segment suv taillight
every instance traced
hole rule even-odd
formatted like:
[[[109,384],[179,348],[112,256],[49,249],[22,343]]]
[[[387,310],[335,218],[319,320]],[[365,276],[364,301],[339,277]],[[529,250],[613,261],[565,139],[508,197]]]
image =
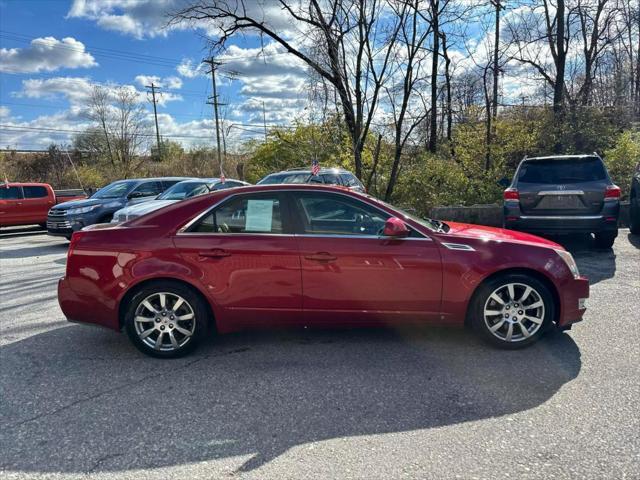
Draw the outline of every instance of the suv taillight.
[[[519,193],[517,189],[515,188],[509,188],[504,191],[503,196],[504,200],[519,200]]]
[[[81,231],[77,231],[72,234],[72,235],[68,249],[67,259],[68,258],[74,253],[74,250],[79,242],[81,238],[81,237],[85,235],[85,232]]]
[[[619,199],[621,195],[621,190],[618,186],[614,185],[610,185],[606,187],[604,198],[605,196],[605,199]]]

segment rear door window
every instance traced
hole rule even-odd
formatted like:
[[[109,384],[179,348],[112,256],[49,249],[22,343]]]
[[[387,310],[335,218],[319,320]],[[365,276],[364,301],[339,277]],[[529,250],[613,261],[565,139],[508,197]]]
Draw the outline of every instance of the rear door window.
[[[22,189],[19,187],[13,186],[8,188],[4,187],[0,187],[0,200],[8,200],[23,199]]]
[[[42,186],[24,186],[23,189],[25,198],[44,198],[48,196],[48,193],[46,188]]]
[[[280,197],[279,195],[244,195],[239,197],[234,197],[204,217],[191,231],[195,232],[232,234],[237,233],[274,233],[278,234],[283,233],[283,218]]]
[[[539,160],[525,161],[521,166],[518,177],[518,181],[524,183],[556,184],[557,183],[576,183],[607,180],[607,176],[603,163],[599,158],[591,157],[592,158],[557,160]]]
[[[155,196],[162,192],[162,183],[155,181],[150,182],[145,182],[138,186],[134,191],[136,193],[140,196],[144,197],[149,196]]]

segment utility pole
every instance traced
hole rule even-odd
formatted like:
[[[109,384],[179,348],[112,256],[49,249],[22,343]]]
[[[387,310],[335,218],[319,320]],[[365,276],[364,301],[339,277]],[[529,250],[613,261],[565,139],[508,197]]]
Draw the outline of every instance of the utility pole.
[[[212,87],[213,95],[207,103],[214,105],[214,111],[216,130],[217,151],[217,155],[221,177],[223,174],[223,169],[221,153],[220,142],[220,132],[218,110],[218,101],[217,88],[215,74],[216,68],[222,63],[214,61],[213,56],[208,59],[204,59],[203,63],[209,64],[211,69],[212,83]]]
[[[156,90],[159,90],[159,87],[152,82],[151,85],[144,86],[151,90],[152,100],[154,113],[156,132],[157,142],[158,156],[158,160],[162,159],[161,158],[161,142],[159,133],[159,129],[157,115],[157,110],[156,103],[157,105],[156,94]]]
[[[266,112],[265,103],[263,100],[262,102],[263,116],[264,134],[265,140],[265,144],[267,141],[267,133],[266,116]]]

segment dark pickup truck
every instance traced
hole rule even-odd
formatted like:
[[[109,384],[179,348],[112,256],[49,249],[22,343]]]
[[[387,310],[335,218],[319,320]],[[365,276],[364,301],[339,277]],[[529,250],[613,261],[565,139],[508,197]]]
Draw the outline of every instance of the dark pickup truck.
[[[58,203],[87,198],[83,190],[66,190],[54,191],[50,185],[45,183],[14,183],[0,183],[0,227],[37,224],[46,227],[47,212]]]
[[[570,155],[527,158],[521,161],[509,186],[504,192],[504,202],[503,211],[505,228],[543,234],[594,233],[596,246],[600,248],[611,248],[617,236],[621,189],[612,182],[602,159],[596,154],[589,155]]]

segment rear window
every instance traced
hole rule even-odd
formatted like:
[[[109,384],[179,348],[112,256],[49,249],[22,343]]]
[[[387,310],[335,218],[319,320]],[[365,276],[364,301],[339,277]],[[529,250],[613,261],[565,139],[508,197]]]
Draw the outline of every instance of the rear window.
[[[524,183],[539,183],[544,184],[567,183],[575,183],[605,180],[607,178],[603,163],[600,159],[595,158],[556,160],[543,160],[525,161],[521,167],[519,172],[518,181]]]
[[[23,189],[25,198],[40,198],[47,197],[48,193],[45,187],[41,186],[24,186]]]

